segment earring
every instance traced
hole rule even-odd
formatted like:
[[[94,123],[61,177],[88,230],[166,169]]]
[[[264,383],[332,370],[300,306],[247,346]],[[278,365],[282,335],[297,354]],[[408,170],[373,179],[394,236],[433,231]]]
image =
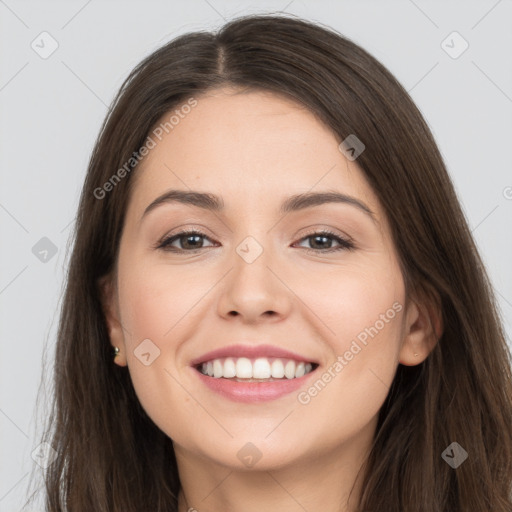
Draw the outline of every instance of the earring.
[[[420,355],[418,353],[414,353],[415,358],[416,357]]]
[[[117,347],[114,347],[114,360],[116,356],[117,357],[120,351],[121,350]]]

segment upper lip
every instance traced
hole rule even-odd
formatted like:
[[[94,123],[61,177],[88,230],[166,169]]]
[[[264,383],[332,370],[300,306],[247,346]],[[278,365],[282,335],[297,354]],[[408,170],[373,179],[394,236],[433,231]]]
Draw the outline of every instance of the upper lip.
[[[256,345],[244,345],[238,344],[223,347],[204,354],[196,358],[191,361],[191,366],[195,366],[201,363],[226,357],[245,357],[249,358],[268,357],[284,358],[313,363],[318,364],[316,360],[310,358],[288,350],[275,346],[266,344]]]

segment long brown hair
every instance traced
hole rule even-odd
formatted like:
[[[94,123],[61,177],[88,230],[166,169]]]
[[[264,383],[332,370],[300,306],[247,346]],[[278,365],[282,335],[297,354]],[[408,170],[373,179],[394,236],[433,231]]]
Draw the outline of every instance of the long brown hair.
[[[287,15],[262,15],[237,18],[214,33],[196,32],[178,37],[144,59],[127,77],[110,108],[92,154],[79,205],[55,352],[54,403],[42,440],[50,443],[58,455],[44,474],[48,512],[176,511],[180,484],[172,442],[148,417],[136,397],[127,368],[114,365],[97,280],[113,271],[136,162],[126,163],[146,143],[149,132],[163,115],[207,91],[225,85],[270,91],[294,99],[316,114],[341,141],[353,133],[367,146],[356,160],[384,208],[391,227],[409,297],[424,295],[435,298],[441,308],[444,330],[432,353],[420,366],[400,366],[379,415],[376,435],[365,469],[359,511],[414,512],[512,512],[512,390],[511,359],[492,288],[432,134],[411,98],[388,70],[363,49],[332,29]],[[454,441],[468,452],[468,458],[456,470],[443,460],[442,453]],[[122,179],[112,181],[112,176],[125,165]]]

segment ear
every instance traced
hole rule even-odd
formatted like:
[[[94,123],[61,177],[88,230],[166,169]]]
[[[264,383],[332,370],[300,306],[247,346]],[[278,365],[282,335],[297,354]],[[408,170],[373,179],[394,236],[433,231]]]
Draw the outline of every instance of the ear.
[[[119,347],[119,352],[113,361],[120,366],[126,366],[126,351],[123,328],[119,319],[119,309],[117,291],[111,276],[107,275],[100,278],[97,283],[99,291],[100,298],[112,348]]]
[[[401,349],[399,355],[399,362],[406,366],[414,366],[423,362],[432,351],[442,335],[443,329],[442,311],[439,298],[436,292],[429,294],[423,293],[420,298],[415,298],[410,300],[405,313],[404,337]]]

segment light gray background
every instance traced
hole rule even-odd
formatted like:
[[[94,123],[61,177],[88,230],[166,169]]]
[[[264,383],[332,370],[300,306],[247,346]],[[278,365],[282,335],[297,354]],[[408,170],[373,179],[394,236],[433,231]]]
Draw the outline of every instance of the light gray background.
[[[512,131],[511,0],[453,1],[400,0],[392,1],[323,1],[285,0],[260,2],[215,0],[161,1],[46,1],[0,0],[1,73],[0,78],[1,179],[0,198],[0,220],[2,247],[0,254],[0,325],[1,329],[0,390],[0,511],[19,511],[27,492],[30,470],[35,463],[31,457],[41,430],[44,402],[38,418],[34,408],[41,376],[43,351],[46,347],[50,371],[64,274],[67,262],[67,245],[90,152],[109,104],[128,72],[145,56],[179,34],[200,29],[215,29],[236,15],[282,10],[330,25],[365,48],[390,69],[410,93],[432,129],[444,157],[496,291],[508,334],[512,328]],[[455,30],[469,43],[469,48],[455,60],[446,53],[440,43]],[[48,237],[57,248],[56,254],[43,263],[31,250],[42,237]],[[44,60],[30,45],[43,45],[40,35],[45,30],[59,43],[56,51]],[[447,39],[454,52],[461,48],[460,41]]]

